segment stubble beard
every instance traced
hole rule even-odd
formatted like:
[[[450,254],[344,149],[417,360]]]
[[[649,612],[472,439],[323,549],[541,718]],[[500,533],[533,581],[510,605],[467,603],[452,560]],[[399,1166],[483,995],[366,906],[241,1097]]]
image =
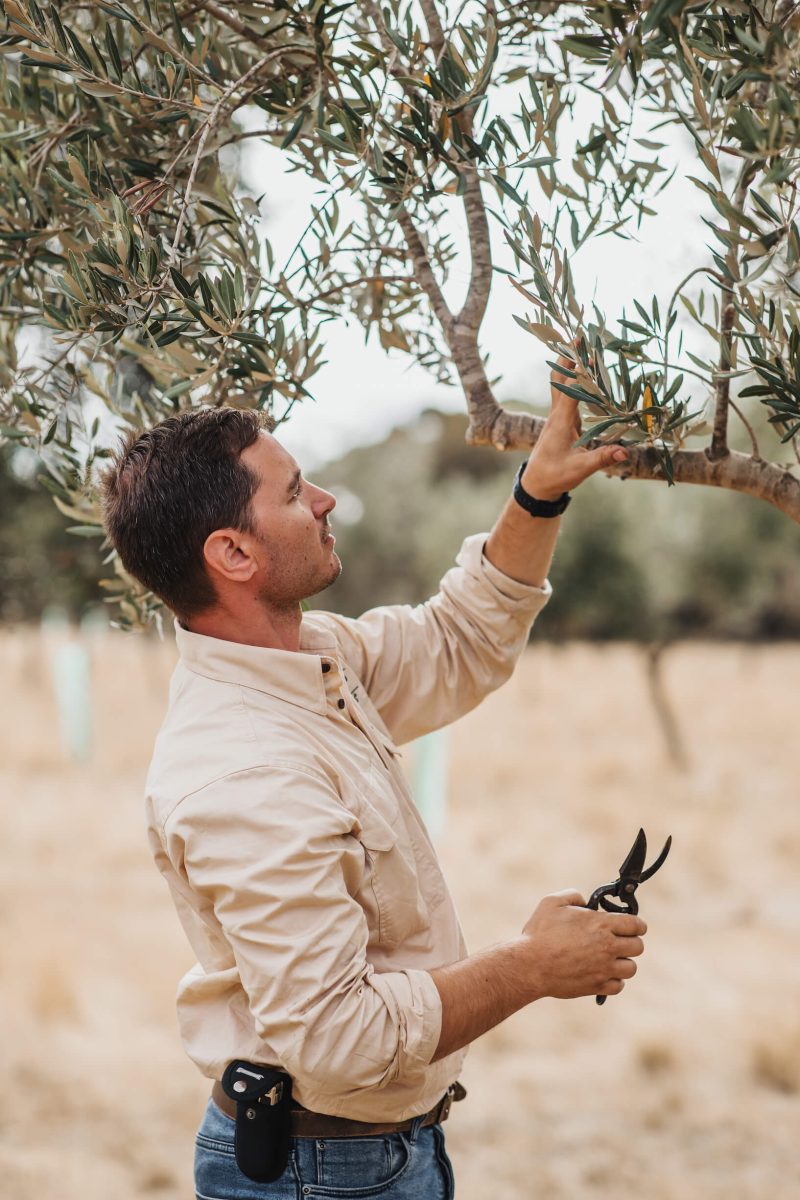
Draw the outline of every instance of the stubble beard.
[[[258,593],[257,598],[260,604],[269,611],[294,611],[304,601],[322,593],[335,583],[342,571],[342,563],[334,549],[331,555],[331,562],[328,569],[323,573],[321,569],[316,576],[305,580],[299,579],[293,584],[288,580],[285,593],[277,595],[267,585]],[[279,566],[270,554],[270,573],[279,574]]]
[[[325,590],[336,582],[341,574],[343,568],[341,561],[335,551],[332,552],[332,568],[330,578],[322,586],[319,590],[320,592]]]
[[[342,571],[342,563],[334,549],[331,556],[331,564],[329,573],[320,581],[313,591],[306,591],[302,599],[309,599],[322,593],[334,584],[339,577]]]

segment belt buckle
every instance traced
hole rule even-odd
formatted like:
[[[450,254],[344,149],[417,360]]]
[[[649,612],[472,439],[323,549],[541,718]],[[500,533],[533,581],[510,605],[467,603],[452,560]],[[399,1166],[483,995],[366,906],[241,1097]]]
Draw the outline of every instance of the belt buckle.
[[[438,1116],[438,1124],[447,1119],[451,1109],[453,1101],[454,1087],[451,1085],[448,1089],[440,1104],[440,1110]]]

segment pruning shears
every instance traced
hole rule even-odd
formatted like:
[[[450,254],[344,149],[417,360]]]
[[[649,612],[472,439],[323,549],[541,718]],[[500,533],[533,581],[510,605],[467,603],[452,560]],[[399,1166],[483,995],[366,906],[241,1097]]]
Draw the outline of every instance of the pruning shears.
[[[586,907],[595,910],[601,907],[608,912],[638,914],[638,904],[636,893],[638,886],[653,876],[663,864],[671,848],[672,838],[669,836],[661,852],[651,866],[644,870],[644,865],[647,854],[647,841],[644,831],[641,827],[630,851],[619,870],[619,876],[614,882],[600,886],[592,894]],[[600,995],[596,997],[596,1004],[602,1005],[608,997]],[[615,904],[612,897],[621,902]]]

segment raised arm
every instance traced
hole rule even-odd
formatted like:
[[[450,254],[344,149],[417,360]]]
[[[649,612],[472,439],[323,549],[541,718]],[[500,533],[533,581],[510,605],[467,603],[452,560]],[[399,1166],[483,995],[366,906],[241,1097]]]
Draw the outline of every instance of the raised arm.
[[[578,404],[559,389],[558,384],[567,380],[563,374],[553,371],[551,375],[551,411],[520,480],[524,491],[537,500],[552,502],[571,491],[592,474],[627,458],[627,452],[620,446],[609,445],[591,451],[574,445],[581,432]],[[488,539],[484,552],[491,563],[506,575],[523,584],[543,586],[550,566],[560,525],[560,518],[530,516],[513,498],[509,498]],[[568,360],[562,357],[558,361],[564,368],[569,366]]]
[[[449,723],[469,711],[510,676],[527,641],[531,625],[551,593],[546,579],[561,519],[533,517],[510,497],[490,534],[466,539],[454,568],[444,576],[438,593],[421,606],[381,606],[354,620],[327,614],[323,617],[333,625],[343,653],[358,674],[394,739],[402,743]],[[597,471],[626,457],[624,449],[612,445],[591,451],[574,447],[581,430],[577,404],[557,388],[564,375],[552,374],[552,407],[547,422],[520,480],[525,491],[537,500],[554,500]]]

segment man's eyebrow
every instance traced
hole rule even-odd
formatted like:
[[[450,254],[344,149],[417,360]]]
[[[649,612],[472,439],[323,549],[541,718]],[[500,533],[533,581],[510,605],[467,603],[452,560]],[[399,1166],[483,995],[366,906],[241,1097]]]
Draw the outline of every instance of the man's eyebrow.
[[[294,473],[287,488],[287,495],[288,495],[295,491],[302,475],[300,468],[298,468]]]

